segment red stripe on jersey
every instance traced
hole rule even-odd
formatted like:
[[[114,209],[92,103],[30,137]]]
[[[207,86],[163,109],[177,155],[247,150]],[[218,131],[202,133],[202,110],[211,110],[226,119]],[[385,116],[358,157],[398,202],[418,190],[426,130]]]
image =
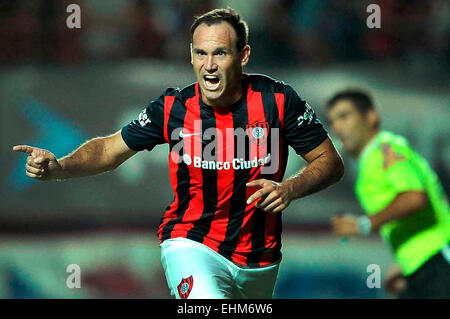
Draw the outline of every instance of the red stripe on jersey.
[[[223,163],[222,168],[217,170],[217,209],[212,220],[209,232],[204,238],[213,239],[207,243],[203,242],[217,252],[220,244],[225,241],[231,206],[231,198],[233,194],[234,176],[234,170],[232,164],[234,156],[234,130],[233,117],[231,111],[217,107],[213,107],[216,123],[216,134],[217,146],[216,153],[217,159],[216,163]]]
[[[252,217],[255,212],[255,201],[251,205],[247,205],[244,212],[244,216],[236,250],[231,257],[233,261],[242,264],[246,263],[245,256],[243,259],[241,254],[245,254],[251,251],[252,247],[251,228],[252,230]],[[257,122],[264,122],[266,121],[261,92],[252,91],[250,83],[249,85],[247,97],[248,124],[251,125]],[[252,142],[250,136],[250,160],[252,160],[256,157],[257,159],[266,157],[267,152],[267,140],[260,144]],[[250,182],[258,178],[261,172],[262,166],[258,166],[250,169],[249,183]],[[246,188],[246,198],[250,197],[255,192],[260,189],[258,187]]]
[[[278,110],[279,118],[281,129],[283,129],[284,125],[284,104],[285,94],[283,93],[274,93],[275,97],[276,105]]]
[[[182,237],[186,237],[188,232],[194,225],[195,221],[199,220],[203,212],[203,179],[201,167],[194,167],[194,157],[202,158],[202,134],[202,130],[199,99],[198,90],[198,82],[196,85],[196,94],[194,97],[187,99],[185,103],[187,110],[183,125],[183,134],[196,134],[183,137],[184,154],[189,156],[191,163],[187,165],[190,178],[190,186],[189,191],[191,199],[181,221],[174,226],[171,234],[171,238]]]
[[[168,136],[168,124],[171,111],[173,104],[174,104],[175,96],[165,96],[164,99],[164,138],[166,142],[170,144],[170,140]]]
[[[276,231],[277,215],[282,213],[281,212],[277,213],[273,213],[267,214],[266,218],[265,239],[265,247],[273,250],[277,243],[276,240]],[[284,173],[283,164],[282,166],[284,147],[283,140],[284,139],[280,138],[278,148],[278,163],[279,167],[277,171],[273,176],[273,181],[281,182],[282,177]],[[284,97],[285,97],[283,93],[275,93],[275,98],[276,104],[278,111],[281,131],[284,126]],[[273,262],[272,258],[274,254],[263,254],[260,261],[260,266],[266,265]],[[280,136],[282,133],[280,131]]]

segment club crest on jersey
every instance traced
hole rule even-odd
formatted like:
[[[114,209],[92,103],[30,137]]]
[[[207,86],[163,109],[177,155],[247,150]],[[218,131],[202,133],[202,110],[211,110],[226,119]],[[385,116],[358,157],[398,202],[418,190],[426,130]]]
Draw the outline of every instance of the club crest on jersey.
[[[177,287],[179,295],[181,299],[187,299],[192,289],[193,285],[193,277],[191,274],[191,276],[187,278],[183,278],[180,283]]]
[[[254,122],[256,123],[246,125],[246,131],[247,135],[252,142],[258,145],[259,145],[265,142],[267,138],[269,131],[269,126],[268,122]]]

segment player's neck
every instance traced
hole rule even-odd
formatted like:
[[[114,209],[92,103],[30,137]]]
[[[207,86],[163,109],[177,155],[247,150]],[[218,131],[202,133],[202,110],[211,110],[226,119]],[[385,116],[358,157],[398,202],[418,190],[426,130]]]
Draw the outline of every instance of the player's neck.
[[[376,130],[369,132],[369,133],[367,137],[364,142],[355,155],[356,158],[359,159],[363,153],[364,151],[368,146],[375,138],[378,135],[379,131],[380,130]]]

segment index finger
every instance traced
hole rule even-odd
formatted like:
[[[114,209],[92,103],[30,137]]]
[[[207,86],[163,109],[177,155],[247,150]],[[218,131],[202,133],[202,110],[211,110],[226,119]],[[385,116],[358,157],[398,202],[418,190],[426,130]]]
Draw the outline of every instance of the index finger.
[[[26,145],[17,145],[13,147],[13,151],[19,152],[23,152],[29,154],[31,154],[33,152],[34,148],[30,146]]]
[[[272,191],[268,188],[264,188],[257,191],[250,196],[247,201],[247,204],[250,204],[259,198],[271,192]]]
[[[264,179],[258,179],[247,183],[246,186],[249,187],[264,187],[264,183],[267,181]]]

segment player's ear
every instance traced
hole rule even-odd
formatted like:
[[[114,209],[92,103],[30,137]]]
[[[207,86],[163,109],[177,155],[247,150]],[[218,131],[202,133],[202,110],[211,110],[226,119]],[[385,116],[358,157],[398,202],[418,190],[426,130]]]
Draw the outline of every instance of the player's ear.
[[[367,113],[367,119],[369,124],[372,129],[377,129],[378,127],[379,120],[379,116],[377,112],[374,110],[369,110]]]
[[[250,55],[251,49],[249,45],[246,45],[242,50],[240,54],[241,58],[241,66],[245,66],[248,63]]]
[[[192,43],[190,43],[190,62],[192,66],[193,64],[193,54],[192,47]]]

